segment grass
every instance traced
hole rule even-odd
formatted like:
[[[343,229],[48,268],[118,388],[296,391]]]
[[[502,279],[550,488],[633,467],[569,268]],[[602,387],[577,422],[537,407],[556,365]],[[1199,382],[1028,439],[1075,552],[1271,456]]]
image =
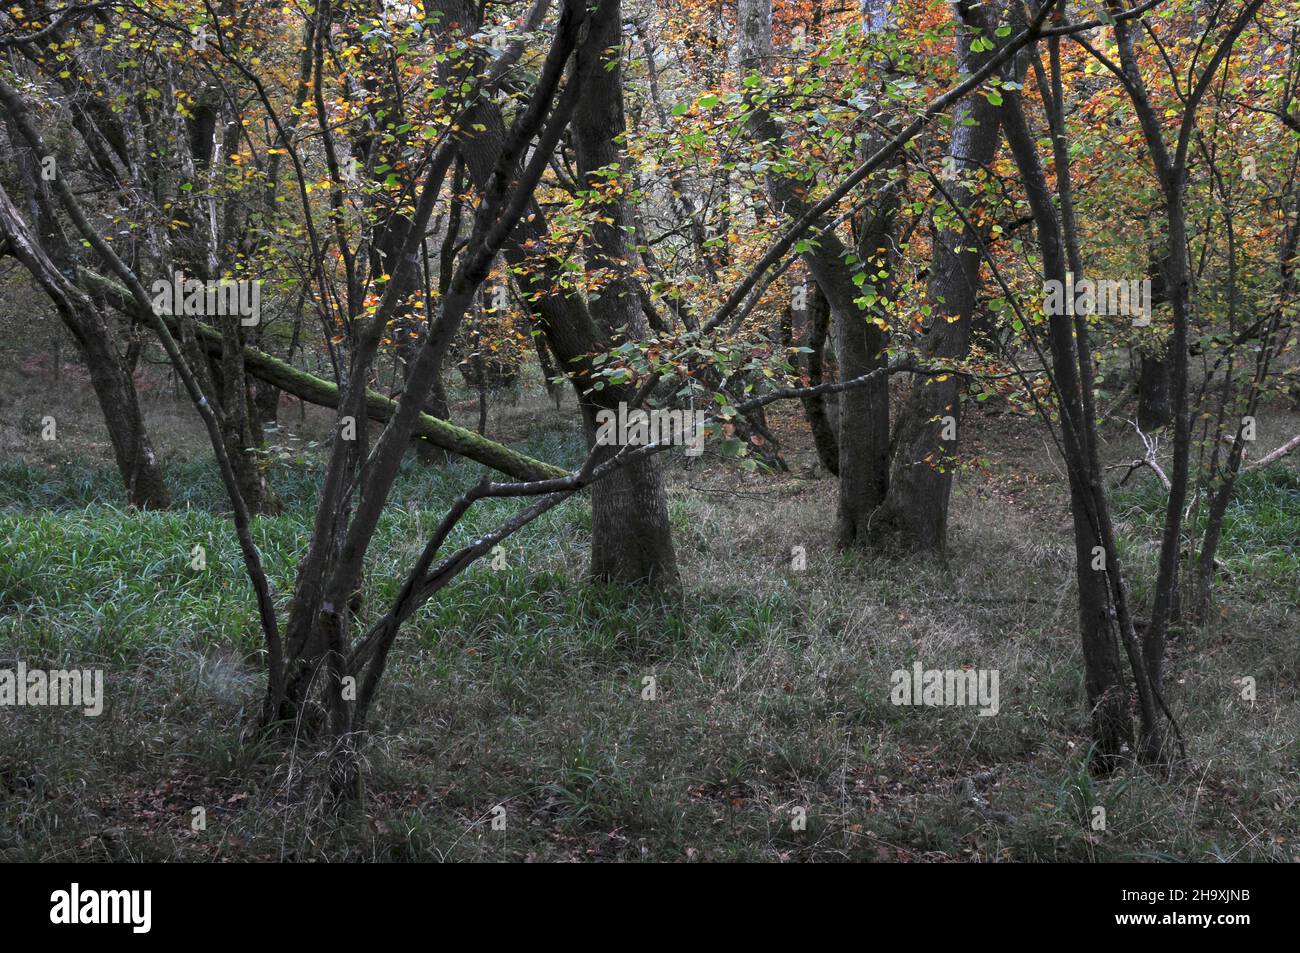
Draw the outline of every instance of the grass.
[[[835,552],[830,535],[833,482],[739,474],[708,466],[670,473],[670,504],[685,592],[677,599],[588,583],[583,577],[590,515],[583,499],[556,508],[509,543],[503,570],[482,563],[426,606],[399,639],[365,747],[369,793],[362,817],[323,815],[315,799],[323,758],[307,744],[275,749],[240,742],[240,723],[261,697],[256,618],[208,458],[167,465],[177,508],[147,515],[124,510],[113,470],[9,461],[0,467],[0,666],[104,667],[109,699],[99,720],[56,709],[24,709],[0,719],[0,860],[85,859],[1135,860],[1296,860],[1300,855],[1296,626],[1296,474],[1279,467],[1246,476],[1224,534],[1223,616],[1172,644],[1170,695],[1189,737],[1190,762],[1168,780],[1136,767],[1103,782],[1086,773],[1087,727],[1071,585],[1072,555],[1058,492],[1049,518],[1000,500],[973,477],[955,494],[952,550],[946,565]],[[407,464],[371,554],[365,615],[379,612],[442,511],[479,473],[466,463],[440,468]],[[893,707],[889,674],[917,660],[930,667],[997,668],[1001,674],[1001,714],[983,719],[969,709]],[[286,512],[256,521],[255,532],[282,607],[311,518],[319,474],[309,453],[304,464],[278,465],[272,476]],[[1138,490],[1119,496],[1117,510],[1138,578],[1154,543],[1156,497]],[[540,458],[572,461],[580,449],[575,432],[540,430],[521,447]],[[496,500],[474,510],[457,537],[467,539],[518,505]],[[1260,698],[1244,703],[1236,679],[1255,676]],[[790,549],[805,546],[807,570],[791,569]],[[191,569],[193,546],[205,546],[206,569]],[[193,807],[206,809],[207,829],[192,830]],[[1105,808],[1106,830],[1092,829],[1095,808]]]
[[[1252,592],[1241,591],[1257,600],[1286,600],[1288,611],[1300,610],[1300,590],[1295,581],[1300,578],[1300,470],[1279,465],[1257,470],[1247,470],[1240,474],[1224,518],[1222,534],[1216,557],[1222,565],[1221,574],[1236,579],[1238,587],[1251,587]],[[1164,519],[1165,497],[1154,480],[1115,492],[1113,500],[1118,520],[1127,523],[1134,535],[1153,539]],[[1197,552],[1205,531],[1208,500],[1197,511],[1184,536],[1195,541],[1193,553]]]

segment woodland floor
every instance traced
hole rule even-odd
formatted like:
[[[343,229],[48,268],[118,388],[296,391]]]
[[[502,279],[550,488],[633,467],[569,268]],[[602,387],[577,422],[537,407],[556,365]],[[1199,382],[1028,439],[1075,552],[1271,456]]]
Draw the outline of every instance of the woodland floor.
[[[581,498],[563,505],[510,542],[504,571],[478,566],[423,610],[398,642],[367,741],[368,797],[360,815],[341,818],[318,811],[322,760],[307,742],[290,749],[241,746],[238,728],[260,699],[255,614],[210,458],[192,414],[157,370],[148,374],[150,425],[177,500],[172,512],[127,512],[95,405],[85,384],[4,354],[0,393],[0,666],[105,668],[107,704],[99,719],[62,709],[9,709],[0,716],[0,860],[625,860],[1300,860],[1300,472],[1295,461],[1247,476],[1230,518],[1213,621],[1178,633],[1170,647],[1168,696],[1186,734],[1189,760],[1167,779],[1135,766],[1101,782],[1084,770],[1087,740],[1066,495],[1040,420],[971,404],[964,453],[987,462],[958,474],[947,563],[840,554],[831,545],[836,483],[815,473],[805,431],[791,410],[772,422],[793,447],[790,474],[747,474],[707,456],[690,470],[678,456],[669,464],[671,511],[685,594],[655,600],[584,581],[589,510]],[[314,447],[330,418],[286,401],[273,480],[287,511],[255,525],[282,602],[309,527],[318,474]],[[473,464],[434,467],[409,460],[374,549],[366,613],[378,612],[449,501],[479,473]],[[1001,712],[987,719],[968,708],[893,707],[889,674],[918,660],[928,668],[999,669]],[[548,460],[574,462],[581,448],[571,409],[555,412],[534,383],[517,406],[494,408],[489,433]],[[1113,498],[1138,606],[1149,596],[1161,496],[1151,472],[1140,470]],[[1276,406],[1260,416],[1259,448],[1271,448],[1300,429],[1295,412]],[[1109,461],[1131,460],[1135,442],[1122,422],[1107,424]],[[512,506],[485,505],[460,530],[466,538]],[[56,417],[59,440],[42,443],[39,419]],[[1241,677],[1256,678],[1258,701],[1241,701]],[[188,568],[195,544],[207,547],[207,570]],[[807,570],[791,569],[791,547],[806,547]],[[206,809],[206,831],[191,830],[192,808]],[[656,677],[657,699],[642,700],[644,676]],[[1094,806],[1106,807],[1105,831],[1091,829]],[[807,830],[791,830],[793,809],[806,810]],[[491,829],[495,806],[505,806],[506,830]],[[475,419],[473,401],[461,402],[462,423]]]

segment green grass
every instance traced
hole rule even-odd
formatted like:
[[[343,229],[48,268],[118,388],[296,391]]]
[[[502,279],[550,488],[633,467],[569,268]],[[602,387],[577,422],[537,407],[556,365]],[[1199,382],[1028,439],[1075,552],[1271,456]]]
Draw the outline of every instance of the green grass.
[[[1300,576],[1300,471],[1284,466],[1274,466],[1242,473],[1236,482],[1233,496],[1225,513],[1221,539],[1215,556],[1222,566],[1220,576],[1235,577],[1242,594],[1254,600],[1285,600],[1290,610],[1300,609],[1300,588],[1295,585]],[[1128,553],[1153,562],[1165,516],[1165,493],[1153,478],[1140,485],[1115,490],[1111,499],[1117,521],[1127,528],[1138,548],[1128,547]],[[1208,505],[1201,505],[1185,531],[1185,539],[1195,540],[1190,557],[1195,558],[1204,535]],[[1138,594],[1146,591],[1139,585]]]
[[[1300,572],[1300,471],[1283,466],[1271,466],[1263,469],[1243,472],[1236,481],[1232,499],[1225,514],[1218,558],[1228,564],[1248,562],[1253,568],[1263,562],[1274,565],[1280,571]],[[1155,480],[1115,491],[1113,498],[1117,510],[1146,525],[1157,528],[1163,524],[1165,512],[1165,493]],[[1202,506],[1193,525],[1198,539],[1203,534],[1207,514]]]
[[[131,663],[142,652],[181,639],[198,652],[227,647],[250,655],[259,649],[258,625],[240,553],[211,475],[196,464],[168,467],[169,483],[179,490],[176,509],[138,514],[122,509],[112,471],[46,471],[12,463],[5,468],[0,523],[0,625],[27,634],[13,643],[31,658],[55,644],[65,653],[117,664]],[[779,597],[763,597],[742,605],[740,615],[729,604],[664,604],[642,618],[628,618],[620,590],[571,584],[581,572],[590,517],[581,500],[553,509],[508,542],[501,571],[482,561],[438,600],[425,607],[413,624],[419,645],[431,647],[448,640],[478,649],[510,667],[545,664],[567,651],[605,657],[651,657],[688,651],[705,663],[713,651],[757,638],[786,608]],[[380,524],[367,568],[367,608],[384,607],[396,596],[405,574],[442,514],[480,472],[473,466],[427,467],[408,459]],[[282,611],[293,584],[296,561],[309,538],[318,484],[317,475],[303,467],[278,467],[273,485],[286,507],[281,515],[254,518],[253,533]],[[518,501],[486,500],[476,504],[449,539],[448,552],[491,529],[519,508]],[[575,448],[553,437],[534,440],[535,449],[563,459]],[[195,547],[202,547],[204,568],[194,568]],[[203,491],[207,506],[190,508]],[[57,637],[36,636],[57,629]]]

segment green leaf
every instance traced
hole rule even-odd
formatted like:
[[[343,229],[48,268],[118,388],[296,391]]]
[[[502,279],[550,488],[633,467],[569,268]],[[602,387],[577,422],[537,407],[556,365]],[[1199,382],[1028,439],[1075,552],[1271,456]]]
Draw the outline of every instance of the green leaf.
[[[722,456],[729,458],[734,458],[744,456],[748,450],[743,440],[734,437],[730,437],[721,442],[720,449]]]

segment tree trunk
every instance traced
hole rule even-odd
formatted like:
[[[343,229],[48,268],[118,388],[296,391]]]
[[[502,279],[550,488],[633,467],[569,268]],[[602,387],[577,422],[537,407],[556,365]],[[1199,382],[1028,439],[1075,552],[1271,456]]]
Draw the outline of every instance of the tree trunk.
[[[253,385],[253,402],[257,417],[262,426],[263,430],[276,428],[278,424],[278,411],[282,391],[278,388],[264,382],[258,382]]]
[[[805,356],[804,366],[809,386],[818,386],[824,382],[824,368],[825,346],[830,324],[830,307],[825,295],[815,281],[809,281],[806,314],[807,336],[805,346],[810,350]],[[834,476],[839,474],[839,454],[837,430],[828,413],[829,402],[826,396],[818,394],[801,399],[809,423],[818,457],[823,467]],[[837,400],[836,395],[831,395],[830,400]]]
[[[1283,325],[1286,309],[1284,304],[1294,296],[1296,289],[1296,252],[1300,239],[1300,226],[1293,206],[1278,248],[1279,291],[1277,302],[1264,326],[1261,344],[1255,354],[1255,365],[1244,413],[1253,417],[1257,410],[1274,356],[1284,346],[1286,333],[1278,340],[1279,330]],[[1191,617],[1203,622],[1208,620],[1217,565],[1216,555],[1221,538],[1224,520],[1240,472],[1244,450],[1244,435],[1238,422],[1234,441],[1209,509],[1197,564],[1196,581]],[[1225,388],[1232,387],[1233,363],[1230,359],[1225,370]],[[1225,390],[1225,400],[1229,399],[1230,391]]]
[[[839,473],[840,485],[836,535],[841,548],[867,544],[871,517],[885,499],[888,485],[889,423],[889,377],[881,375],[868,385],[839,394]],[[887,332],[869,316],[861,311],[850,300],[834,310],[836,349],[840,381],[852,380],[885,365]],[[888,243],[898,207],[897,192],[889,188],[881,201],[866,214],[858,249],[869,274],[892,269],[892,257]],[[842,300],[848,290],[840,288]]]
[[[151,444],[133,380],[113,344],[108,324],[98,307],[58,269],[42,245],[37,242],[6,192],[0,186],[0,234],[6,238],[10,251],[27,269],[53,302],[61,318],[72,334],[86,363],[94,391],[102,409],[118,469],[122,477],[130,504],[143,509],[166,509],[170,504],[170,495]]]
[[[252,514],[273,514],[280,511],[281,505],[267,480],[265,462],[260,451],[264,448],[264,432],[254,403],[255,395],[251,379],[244,364],[239,315],[221,316],[223,350],[220,361],[221,371],[219,388],[222,431],[227,452],[245,503]]]
[[[623,468],[591,488],[593,533],[591,575],[598,580],[624,582],[650,581],[676,586],[677,570],[659,459],[655,456]],[[575,75],[582,93],[571,125],[579,175],[595,194],[607,194],[609,169],[616,168],[626,178],[626,163],[618,145],[626,131],[622,86],[622,22],[620,2],[604,3],[590,19],[593,55],[578,54]],[[649,331],[629,274],[630,249],[626,238],[629,219],[620,189],[612,198],[594,204],[595,217],[585,249],[588,274],[600,275],[599,293],[590,300],[591,315],[610,339],[639,340]],[[581,396],[589,446],[595,446],[595,414],[600,407],[614,409],[631,395],[628,387],[608,387]],[[602,462],[620,449],[611,445],[598,454]]]
[[[1140,368],[1138,386],[1138,404],[1137,419],[1139,427],[1147,433],[1168,425],[1172,416],[1170,401],[1170,360],[1166,351],[1159,354],[1141,354],[1140,359]]]
[[[597,301],[590,310],[580,294],[567,285],[562,262],[546,252],[551,235],[544,210],[532,200],[501,251],[511,268],[520,268],[520,293],[557,360],[583,403],[592,378],[592,356],[608,351],[611,345],[601,321],[627,321],[616,316],[625,308],[618,293],[606,288],[600,299],[611,298],[608,307],[615,316],[604,314],[596,321]],[[592,572],[599,577],[631,581],[655,576],[676,579],[675,560],[668,562],[671,545],[667,516],[652,495],[644,500],[646,511],[635,515],[648,535],[645,542],[653,572],[648,572],[646,561],[632,552],[638,545],[630,532],[609,521],[593,517]],[[489,183],[506,138],[506,125],[498,107],[486,98],[481,98],[461,123],[462,152],[470,182],[481,191]],[[590,131],[586,147],[595,148],[589,136],[611,140],[605,147],[613,162],[619,159],[611,138],[623,132],[621,90],[617,79],[604,70],[604,57],[585,66],[594,89],[584,88],[581,93],[593,101],[577,108],[574,133],[589,107],[605,118]],[[464,0],[439,0],[445,24],[477,22],[474,8]],[[660,479],[656,471],[638,480],[633,466],[610,479],[628,481],[623,492],[630,500]],[[599,393],[604,406],[615,405],[630,395],[618,395],[608,386]],[[620,43],[617,24],[605,23],[600,29]],[[605,488],[602,492],[615,494],[611,506],[622,508],[618,489]],[[610,563],[620,552],[629,556],[626,565]],[[613,92],[619,96],[616,104],[603,103]],[[624,261],[626,256],[610,254],[610,261]],[[612,240],[623,242],[621,231]],[[607,111],[617,107],[617,118]],[[599,538],[612,532],[614,539]],[[593,411],[584,406],[584,417]]]
[[[1069,480],[1076,553],[1080,635],[1095,749],[1092,763],[1103,772],[1113,768],[1124,747],[1132,741],[1132,725],[1112,627],[1111,579],[1119,591],[1123,584],[1113,540],[1104,531],[1109,525],[1100,480],[1088,451],[1095,443],[1095,422],[1085,411],[1072,316],[1063,313],[1048,317],[1048,335],[1060,421],[1061,448]],[[1026,124],[1019,92],[1007,90],[1001,110],[1002,123],[1034,216],[1038,242],[1042,251],[1044,280],[1064,281],[1067,268],[1061,240],[1060,224],[1033,137]],[[1130,662],[1139,681],[1144,728],[1155,721],[1153,700],[1143,685],[1142,658],[1131,654],[1137,650],[1124,604],[1115,605],[1122,637],[1129,638]]]
[[[888,494],[872,530],[901,548],[942,554],[945,548],[954,463],[961,434],[961,379],[957,376],[914,375],[896,425]],[[979,283],[980,257],[975,236],[959,220],[949,227],[936,226],[927,297],[935,315],[920,342],[922,359],[962,361],[969,352]],[[945,188],[954,205],[967,217],[978,199],[978,191],[965,185],[966,177],[977,175],[992,162],[999,142],[998,110],[983,96],[973,95],[957,108],[945,171]],[[962,74],[981,69],[988,56],[970,51],[974,35],[967,5],[959,6],[958,64]]]
[[[865,545],[871,515],[884,499],[888,479],[889,404],[887,380],[883,376],[867,386],[839,394],[838,472],[840,483],[836,538],[840,546]],[[801,257],[828,301],[834,322],[836,354],[841,382],[863,375],[885,363],[886,330],[857,303],[862,296],[844,244],[832,230],[819,235],[818,245]],[[889,236],[899,201],[894,189],[887,184],[882,187],[884,197],[863,215],[858,249],[863,268],[872,276],[889,270]],[[745,71],[766,71],[772,59],[770,0],[741,0],[738,12],[741,28],[741,68]],[[771,170],[765,176],[768,195],[781,214],[795,220],[805,212],[810,184]],[[757,142],[780,153],[784,131],[768,111],[756,106],[749,120],[748,132]]]

